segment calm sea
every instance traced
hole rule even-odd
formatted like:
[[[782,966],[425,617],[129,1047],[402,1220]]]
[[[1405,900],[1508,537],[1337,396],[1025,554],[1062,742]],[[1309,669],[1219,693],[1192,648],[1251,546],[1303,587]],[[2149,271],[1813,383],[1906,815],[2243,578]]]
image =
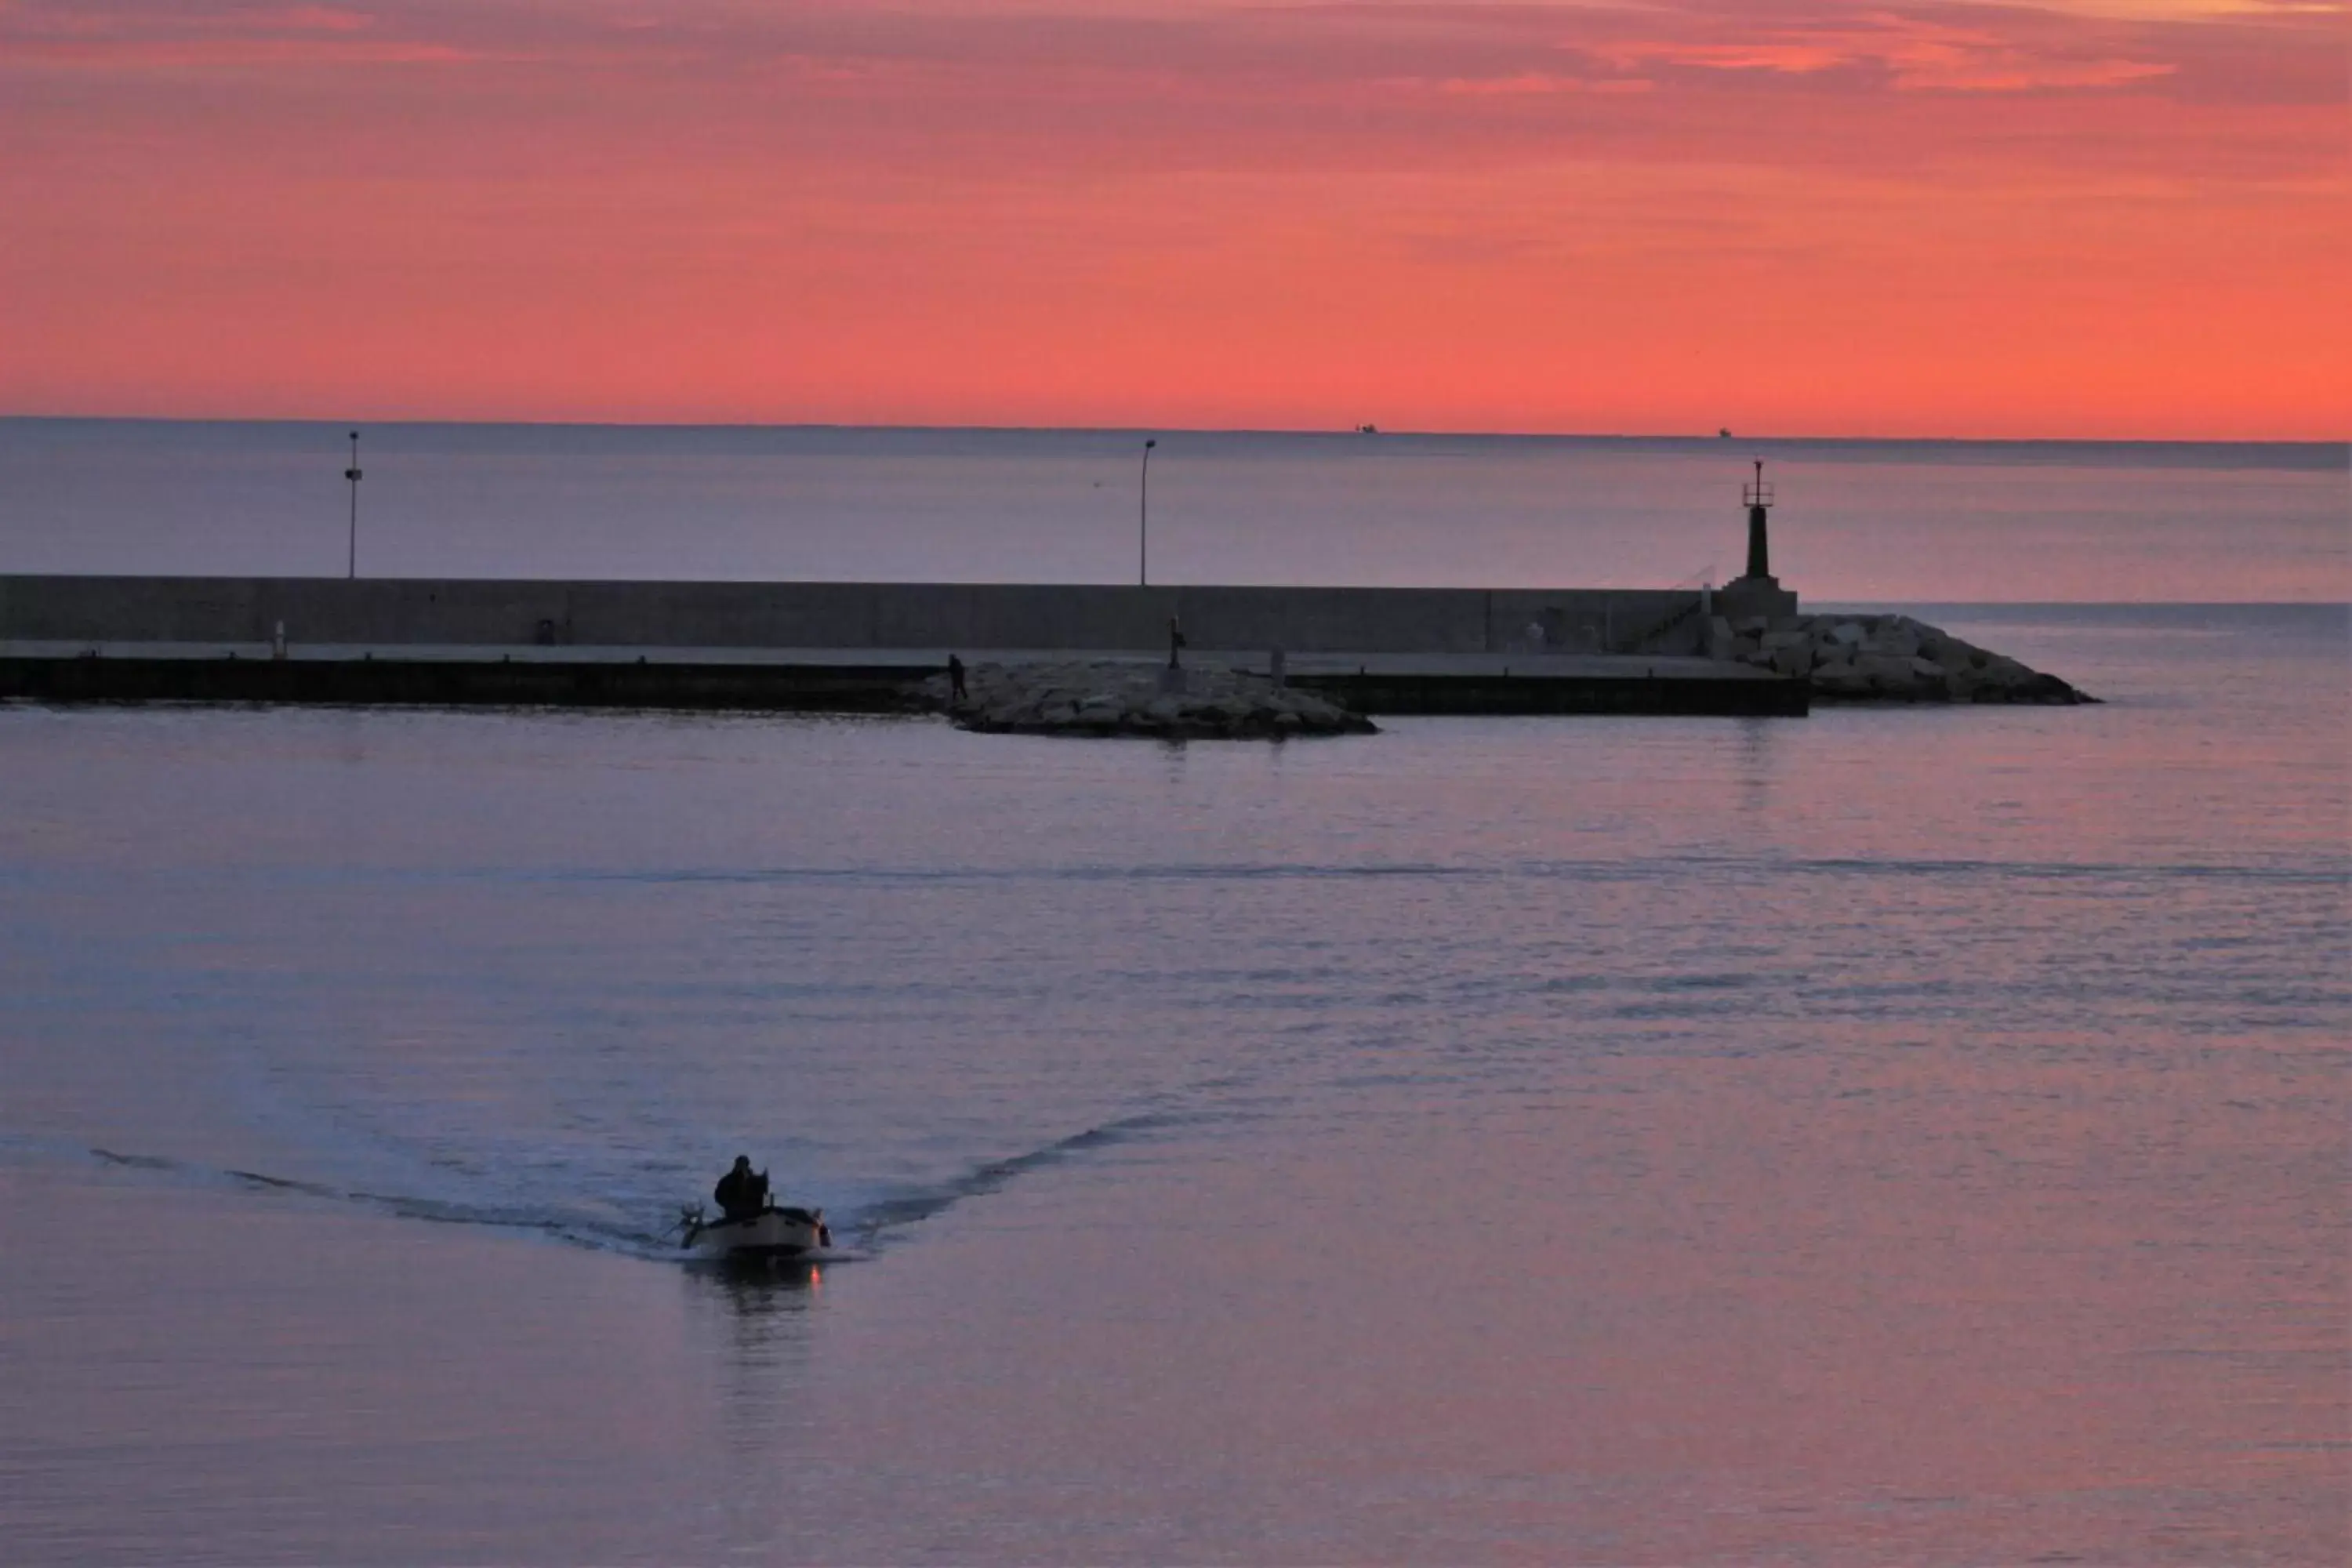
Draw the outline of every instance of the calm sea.
[[[1360,741],[1171,747],[965,736],[933,721],[465,712],[0,709],[0,1558],[30,1563],[2338,1563],[2352,1550],[2352,1199],[2344,1129],[2352,1108],[2352,624],[2341,605],[1945,605],[1924,614],[2108,698],[2101,708],[1820,712],[1806,721],[1401,720]],[[299,432],[139,427],[110,463],[81,427],[8,424],[0,566],[332,570],[341,547],[331,439],[323,543],[271,531],[256,499]],[[1971,471],[2063,542],[2108,528],[2063,498],[2207,489],[2246,504],[2229,584],[2344,558],[2340,458],[1921,455],[1786,455],[1787,574],[1814,593],[1795,555],[1822,486],[1909,520],[1859,572],[1897,582],[1942,545],[1894,479],[1958,494]],[[1458,527],[1319,521],[1328,572],[1275,525],[1224,536],[1255,553],[1226,580],[1601,575],[1519,556],[1477,498],[1514,488],[1469,456],[1391,457],[1383,438],[1284,472],[1461,473]],[[785,486],[679,458],[677,554],[645,510],[670,481],[623,472],[596,536],[544,535],[551,569],[749,574],[808,539],[721,527],[714,495]],[[741,1150],[835,1219],[844,1255],[814,1270],[752,1282],[688,1268],[660,1231]],[[215,440],[212,521],[156,522],[70,497],[132,492]],[[829,574],[876,574],[908,538],[975,576],[989,556],[876,510]],[[1704,464],[1710,506],[1726,467],[1711,451],[1575,450],[1525,458],[1542,473]],[[495,550],[443,531],[405,570],[535,570],[485,500]],[[2023,531],[1977,550],[2010,598],[2053,596]],[[1189,458],[1161,449],[1223,484],[1257,458]],[[2215,531],[2178,510],[2149,525],[2176,544]],[[726,435],[854,446],[914,437]],[[383,531],[400,517],[386,433]]]
[[[1775,571],[1814,601],[2343,602],[2352,598],[2352,528],[2345,445],[1770,441],[1159,433],[1146,487],[1141,433],[405,425],[362,430],[357,552],[362,575],[1084,582],[1132,582],[1148,506],[1151,579],[1169,584],[1655,587],[1728,579],[1744,569],[1743,485],[1759,456],[1776,489]],[[343,574],[351,545],[345,426],[0,419],[0,572]]]

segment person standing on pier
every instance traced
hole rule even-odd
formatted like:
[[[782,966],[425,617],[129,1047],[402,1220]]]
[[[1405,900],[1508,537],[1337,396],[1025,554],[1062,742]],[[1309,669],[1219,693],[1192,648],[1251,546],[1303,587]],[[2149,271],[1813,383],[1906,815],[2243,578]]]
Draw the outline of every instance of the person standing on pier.
[[[968,695],[964,665],[957,655],[950,653],[948,659],[947,668],[950,684],[950,705],[968,701]]]

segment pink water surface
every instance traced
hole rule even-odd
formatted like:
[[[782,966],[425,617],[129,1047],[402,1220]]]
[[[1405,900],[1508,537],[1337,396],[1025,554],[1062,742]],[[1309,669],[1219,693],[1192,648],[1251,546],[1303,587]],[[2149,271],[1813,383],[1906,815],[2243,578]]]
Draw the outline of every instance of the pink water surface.
[[[1398,721],[1381,737],[1312,746],[1095,745],[966,736],[930,722],[304,711],[0,710],[0,1491],[10,1558],[43,1562],[2338,1563],[2347,1541],[2347,628],[2340,610],[1937,611],[1946,624],[2109,697],[2101,709],[1821,712],[1807,721]],[[847,1256],[806,1273],[747,1284],[682,1268],[658,1230],[741,1147],[834,1216]]]

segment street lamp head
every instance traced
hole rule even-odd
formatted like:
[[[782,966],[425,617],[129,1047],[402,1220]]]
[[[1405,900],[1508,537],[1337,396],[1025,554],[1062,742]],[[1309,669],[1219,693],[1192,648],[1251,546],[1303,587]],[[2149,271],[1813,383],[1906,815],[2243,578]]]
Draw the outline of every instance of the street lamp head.
[[[1156,447],[1157,443],[1155,438],[1148,438],[1143,445],[1147,450]]]

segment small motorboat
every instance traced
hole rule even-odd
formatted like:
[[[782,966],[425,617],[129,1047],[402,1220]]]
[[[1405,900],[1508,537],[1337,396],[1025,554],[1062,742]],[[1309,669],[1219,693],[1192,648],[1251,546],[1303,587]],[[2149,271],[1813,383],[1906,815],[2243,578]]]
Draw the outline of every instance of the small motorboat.
[[[682,1210],[677,1226],[682,1247],[701,1258],[727,1261],[794,1258],[832,1246],[832,1237],[822,1210],[770,1205],[755,1215],[735,1219],[709,1219],[698,1205]]]

